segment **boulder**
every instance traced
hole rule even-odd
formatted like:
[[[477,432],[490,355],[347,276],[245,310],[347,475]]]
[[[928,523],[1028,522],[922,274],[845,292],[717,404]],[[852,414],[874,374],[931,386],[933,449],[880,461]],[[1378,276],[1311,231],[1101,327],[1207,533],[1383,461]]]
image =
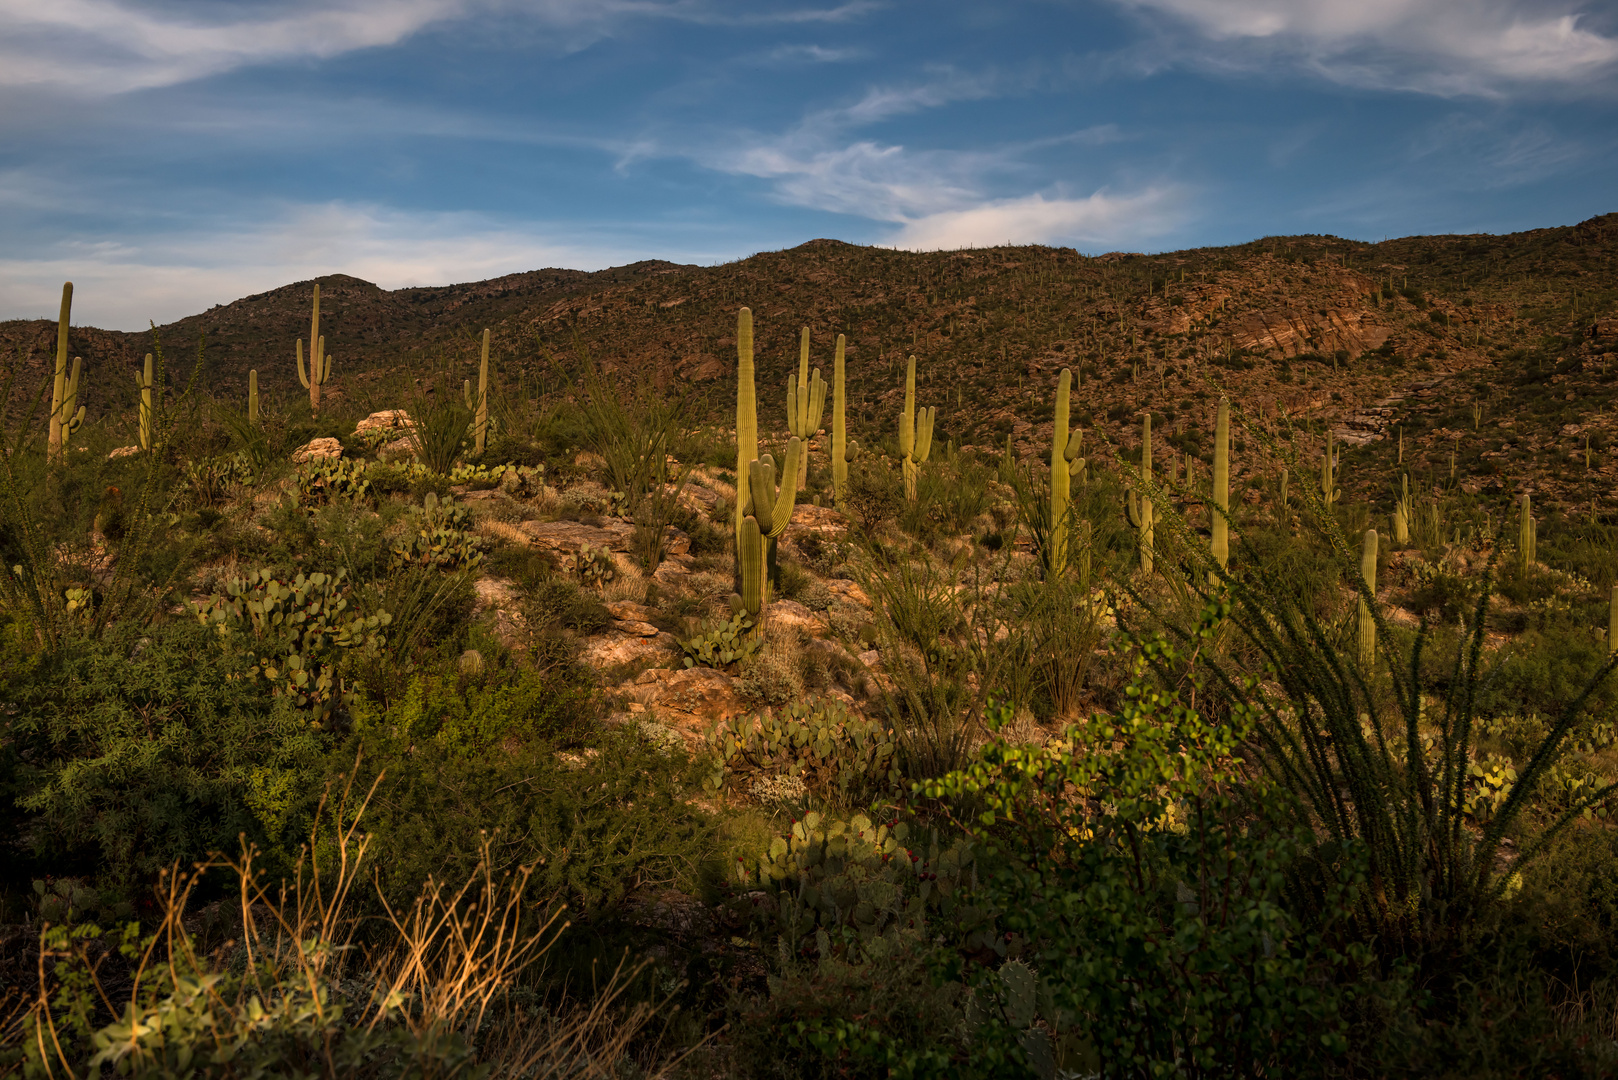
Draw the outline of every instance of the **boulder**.
[[[342,458],[342,446],[340,441],[332,436],[313,440],[293,453],[292,458],[293,463],[303,463],[313,460],[333,460]]]
[[[406,410],[387,410],[373,413],[357,423],[355,430],[356,435],[366,435],[408,431],[414,427],[413,422]]]
[[[644,672],[632,683],[619,688],[645,707],[656,721],[681,733],[689,743],[700,743],[713,724],[752,711],[736,688],[736,681],[724,672],[707,667],[695,667],[687,669],[653,669]]]
[[[580,655],[580,659],[598,671],[607,671],[629,665],[648,663],[661,664],[672,663],[679,654],[678,644],[671,635],[659,632],[653,627],[651,636],[628,633],[615,629],[604,634],[593,636],[584,642]]]

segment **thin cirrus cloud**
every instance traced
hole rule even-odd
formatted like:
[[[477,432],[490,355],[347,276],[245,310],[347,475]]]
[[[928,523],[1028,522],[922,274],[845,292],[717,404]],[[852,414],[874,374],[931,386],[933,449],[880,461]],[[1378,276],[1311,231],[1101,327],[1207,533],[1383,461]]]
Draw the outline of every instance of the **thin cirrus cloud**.
[[[1147,240],[1167,234],[1184,220],[1186,192],[1166,185],[1120,196],[1098,191],[1085,198],[1048,198],[1038,193],[1018,198],[993,200],[960,209],[936,212],[912,220],[883,241],[888,246],[912,250],[954,249],[1000,245],[1063,242],[1076,245],[1103,246]]]
[[[1125,8],[1170,17],[1202,39],[1201,45],[1190,47],[1194,57],[1220,67],[1297,65],[1338,83],[1455,96],[1498,97],[1528,86],[1582,87],[1611,76],[1618,67],[1618,39],[1590,26],[1586,16],[1571,6],[1516,0],[1213,0],[1115,0]]]

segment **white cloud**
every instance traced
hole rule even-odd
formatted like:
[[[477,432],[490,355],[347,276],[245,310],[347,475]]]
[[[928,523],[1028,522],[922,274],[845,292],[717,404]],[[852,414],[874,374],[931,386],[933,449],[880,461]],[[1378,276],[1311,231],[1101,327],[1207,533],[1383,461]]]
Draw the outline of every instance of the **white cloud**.
[[[1040,193],[1012,199],[992,200],[965,208],[934,213],[910,221],[883,242],[889,246],[913,250],[953,249],[1004,244],[1059,243],[1097,247],[1132,245],[1164,235],[1183,221],[1184,192],[1174,188],[1151,188],[1133,195],[1115,196],[1099,191],[1085,198],[1047,198]]]
[[[1595,30],[1568,4],[1554,8],[1534,0],[1159,0],[1115,0],[1126,7],[1172,16],[1204,40],[1188,48],[1194,59],[1222,68],[1267,66],[1280,61],[1293,63],[1331,80],[1355,86],[1412,90],[1446,96],[1500,96],[1512,88],[1530,85],[1580,87],[1618,71],[1618,39]]]
[[[0,318],[49,316],[59,300],[61,281],[74,280],[76,321],[109,329],[139,330],[291,282],[333,273],[347,273],[388,288],[470,281],[551,266],[591,269],[646,258],[644,244],[593,241],[589,238],[559,239],[534,226],[510,225],[472,214],[414,214],[349,204],[292,206],[250,228],[99,242],[64,241],[30,259],[0,257],[0,295],[6,298]]]

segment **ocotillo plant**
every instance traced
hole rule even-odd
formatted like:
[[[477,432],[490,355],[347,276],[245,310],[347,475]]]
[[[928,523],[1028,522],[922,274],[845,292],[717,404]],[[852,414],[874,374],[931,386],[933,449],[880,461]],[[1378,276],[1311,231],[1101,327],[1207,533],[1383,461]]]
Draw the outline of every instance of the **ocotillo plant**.
[[[470,380],[463,380],[463,394],[468,409],[473,411],[474,454],[481,456],[485,451],[488,428],[488,375],[490,344],[490,330],[486,327],[483,332],[480,370],[477,395],[473,396]]]
[[[143,372],[136,375],[136,382],[140,397],[138,412],[139,436],[140,447],[144,451],[150,451],[153,420],[153,391],[154,387],[153,354],[145,354]]]
[[[753,329],[750,308],[742,307],[738,313],[737,335],[738,377],[736,436],[737,446],[735,529],[739,553],[743,542],[743,522],[748,515],[749,497],[749,472],[751,463],[759,458],[758,450],[756,400],[754,380]]]
[[[769,556],[773,543],[784,531],[792,516],[797,492],[796,480],[803,443],[796,437],[789,440],[779,491],[776,485],[776,473],[773,459],[769,454],[749,463],[748,501],[738,534],[738,559],[742,590],[732,601],[733,610],[745,612],[755,620],[755,625],[762,625],[761,613],[767,601]]]
[[[80,406],[75,410],[82,360],[75,356],[70,376],[67,365],[68,342],[73,286],[71,282],[64,282],[59,318],[56,357],[48,435],[48,459],[54,461],[61,460],[66,450],[70,435],[82,425],[85,409]]]
[[[1537,526],[1532,514],[1530,494],[1523,494],[1521,501],[1521,510],[1518,541],[1520,568],[1525,575],[1537,564]]]
[[[807,326],[802,330],[798,373],[789,376],[787,391],[788,427],[791,435],[803,441],[805,450],[800,456],[797,485],[801,488],[807,485],[808,442],[819,428],[823,413],[827,387],[817,367],[810,373],[809,362],[810,332]]]
[[[1228,526],[1229,502],[1229,400],[1222,395],[1216,413],[1210,540],[1211,555],[1222,570],[1227,567],[1229,552]]]
[[[1082,456],[1082,431],[1069,431],[1072,372],[1064,367],[1059,376],[1055,405],[1053,439],[1050,463],[1050,515],[1048,551],[1048,572],[1053,578],[1065,572],[1068,559],[1068,520],[1070,512],[1071,478],[1082,476],[1087,462]]]
[[[312,414],[318,415],[322,387],[330,377],[332,361],[325,351],[325,342],[319,331],[320,305],[320,289],[317,282],[313,288],[313,300],[311,324],[309,361],[306,372],[303,351],[303,343],[300,338],[296,345],[296,360],[298,373],[301,384],[308,389]]]
[[[1321,485],[1322,499],[1328,510],[1341,496],[1341,491],[1336,482],[1336,455],[1332,433],[1328,429],[1325,448],[1322,459]]]
[[[1143,414],[1141,460],[1137,493],[1136,486],[1129,487],[1125,493],[1126,518],[1131,526],[1138,530],[1140,568],[1143,575],[1150,575],[1153,568],[1153,549],[1154,519],[1153,502],[1147,493],[1152,477],[1151,415],[1147,412]]]
[[[1368,604],[1362,595],[1359,603],[1358,634],[1359,660],[1363,670],[1369,673],[1374,665],[1375,659],[1376,626],[1374,617]],[[1376,591],[1377,566],[1379,539],[1375,529],[1368,529],[1365,534],[1361,563],[1361,575],[1367,590],[1374,599]]]
[[[248,383],[248,422],[257,425],[259,416],[258,378],[256,369],[250,369]]]
[[[915,358],[913,354],[908,357],[905,392],[905,402],[900,424],[900,447],[903,464],[904,486],[907,500],[915,500],[917,493],[916,488],[920,464],[925,462],[929,455],[937,407],[920,409],[918,417],[915,405]]]
[[[848,464],[855,459],[859,451],[858,443],[847,440],[845,413],[845,336],[839,333],[836,342],[834,365],[833,408],[831,446],[831,458],[834,493],[834,502],[841,508],[847,484]]]

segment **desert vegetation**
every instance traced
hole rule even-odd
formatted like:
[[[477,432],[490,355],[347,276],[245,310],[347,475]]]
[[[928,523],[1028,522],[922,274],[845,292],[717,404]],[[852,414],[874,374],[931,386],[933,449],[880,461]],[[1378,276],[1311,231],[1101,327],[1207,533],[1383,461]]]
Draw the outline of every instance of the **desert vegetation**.
[[[1213,1076],[1610,1076],[1618,1068],[1618,540],[1606,433],[1616,238],[1604,221],[1491,246],[1474,237],[1355,245],[1327,237],[1106,260],[1029,249],[931,255],[839,254],[868,277],[812,282],[838,302],[840,318],[762,295],[781,259],[716,269],[699,308],[632,290],[695,290],[673,279],[612,272],[596,300],[619,308],[626,339],[647,320],[696,319],[692,342],[725,341],[722,373],[696,362],[663,371],[614,345],[611,320],[511,319],[433,336],[391,365],[366,359],[305,287],[277,364],[224,362],[205,336],[155,328],[108,389],[125,344],[71,326],[71,287],[58,324],[0,327],[13,345],[0,451],[0,1067],[30,1076],[1055,1077]],[[1512,268],[1545,259],[1557,289]],[[1004,289],[959,278],[995,264]],[[920,289],[915,324],[891,295]]]

